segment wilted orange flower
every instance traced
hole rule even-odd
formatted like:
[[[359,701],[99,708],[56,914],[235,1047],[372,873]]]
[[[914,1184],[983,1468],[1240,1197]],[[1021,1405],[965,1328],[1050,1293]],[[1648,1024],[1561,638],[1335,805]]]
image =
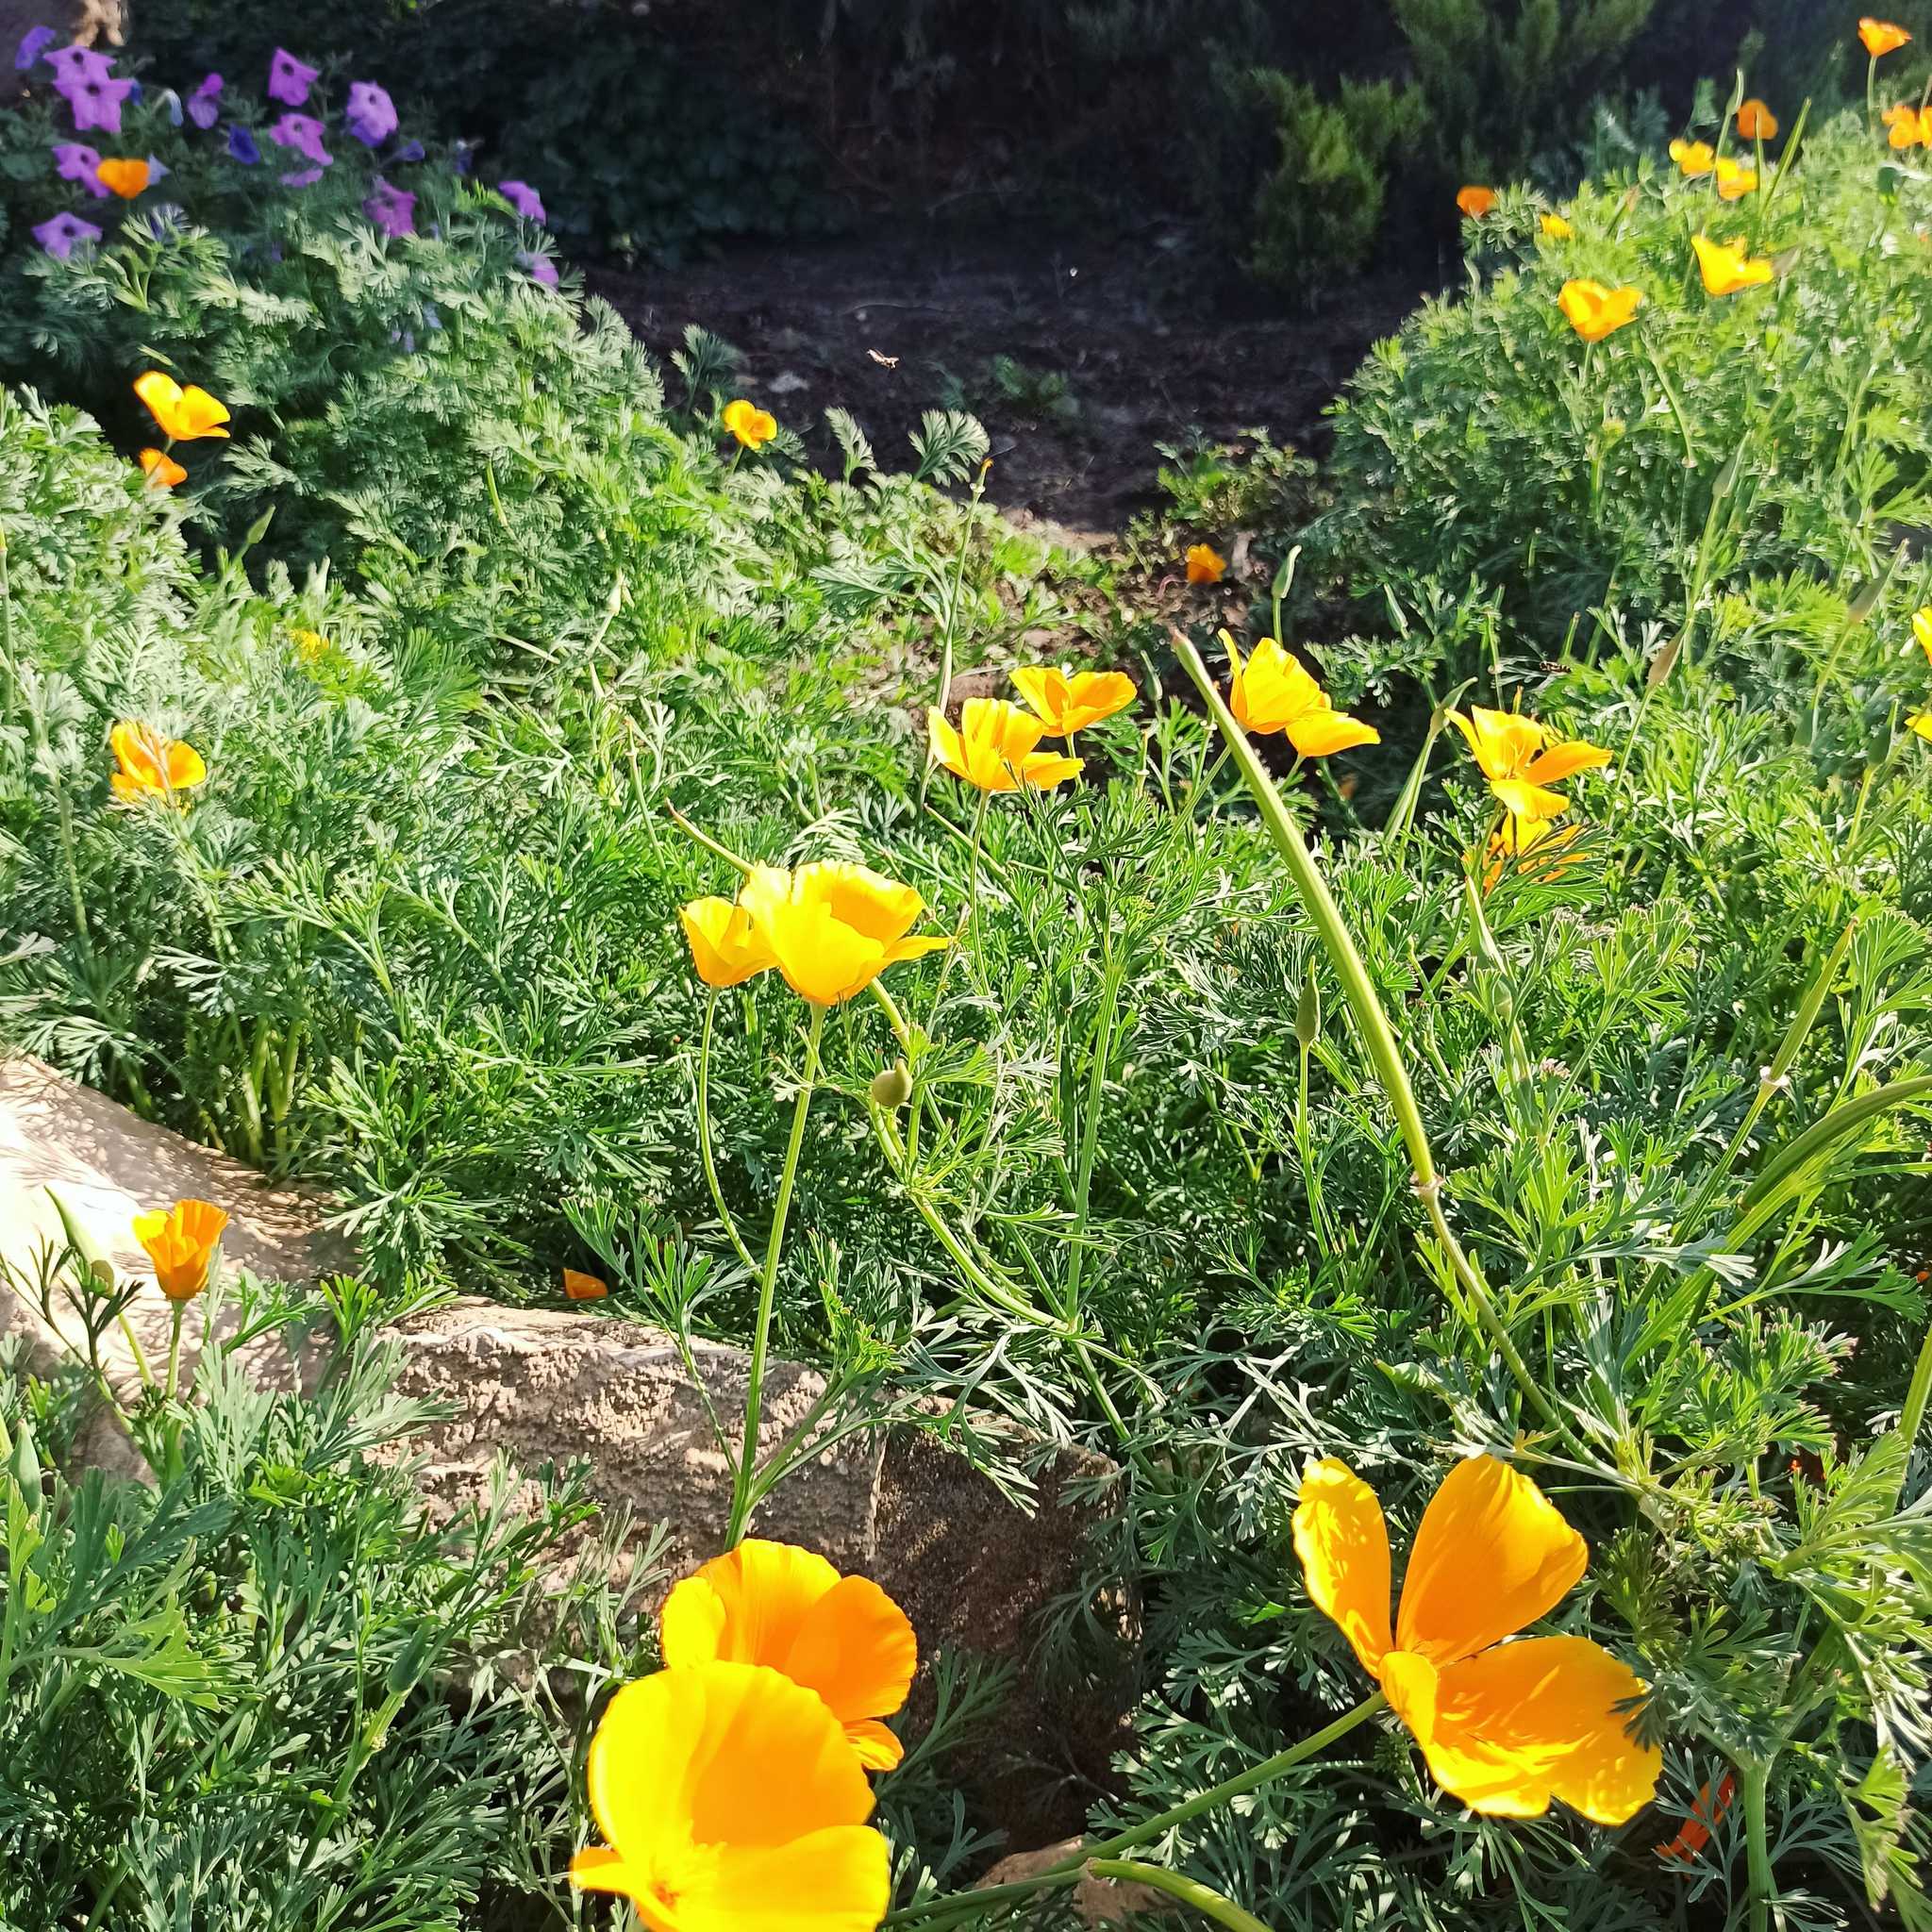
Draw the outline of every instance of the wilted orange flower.
[[[904,1705],[917,1664],[916,1637],[906,1615],[876,1583],[858,1575],[843,1576],[826,1558],[794,1545],[752,1539],[701,1567],[673,1590],[661,1612],[660,1651],[665,1666],[675,1669],[721,1661],[769,1666],[822,1698],[868,1769],[887,1770],[900,1762],[904,1747],[881,1720]]]
[[[1548,239],[1566,240],[1574,237],[1574,229],[1569,220],[1559,214],[1545,212],[1540,216],[1540,225],[1541,234]]]
[[[1715,171],[1715,184],[1719,197],[1725,201],[1736,201],[1756,191],[1758,178],[1755,169],[1741,165],[1727,156],[1717,160]]]
[[[160,1291],[173,1301],[187,1301],[199,1294],[208,1283],[213,1255],[230,1217],[219,1206],[194,1199],[182,1199],[166,1211],[155,1210],[136,1215],[132,1224],[134,1234],[150,1257]]]
[[[574,1302],[600,1300],[607,1297],[609,1291],[607,1283],[593,1274],[566,1267],[561,1270],[562,1288],[567,1297]]]
[[[1610,753],[1582,741],[1555,741],[1545,726],[1531,717],[1473,706],[1467,715],[1452,710],[1448,715],[1462,732],[1495,797],[1513,817],[1536,822],[1558,816],[1568,809],[1570,801],[1548,788],[1580,773],[1608,763]]]
[[[1497,203],[1497,194],[1491,188],[1479,185],[1466,185],[1458,191],[1456,199],[1459,210],[1469,219],[1479,219],[1492,210]]]
[[[1740,137],[1748,141],[1770,141],[1775,138],[1779,130],[1778,120],[1761,98],[1752,97],[1742,102],[1738,109],[1736,123]]]
[[[1133,703],[1138,694],[1136,684],[1124,673],[1068,673],[1064,668],[1021,667],[1012,672],[1012,682],[1053,736],[1071,739],[1074,734],[1118,713]]]
[[[135,803],[151,796],[172,801],[175,794],[203,784],[208,773],[201,756],[186,742],[165,739],[143,724],[125,720],[115,724],[110,733],[110,747],[120,768],[110,775],[113,794],[125,802]]]
[[[575,1885],[629,1898],[651,1932],[773,1932],[776,1927],[809,1924],[813,1932],[874,1932],[891,1903],[891,1860],[884,1838],[865,1824],[874,1804],[864,1768],[821,1697],[771,1669],[731,1661],[662,1670],[618,1690],[599,1723],[587,1760],[591,1811],[608,1844],[583,1848],[571,1861]]]
[[[741,890],[740,905],[749,917],[753,932],[794,993],[817,1006],[836,1005],[862,991],[886,967],[944,947],[952,941],[945,936],[908,936],[925,908],[918,891],[858,864],[817,860],[788,874],[767,867],[755,868]]]
[[[775,958],[762,936],[754,929],[748,911],[728,900],[714,896],[700,898],[682,907],[679,915],[699,977],[708,986],[722,989],[739,984],[774,966]],[[774,872],[775,890],[781,890],[790,874]]]
[[[1223,580],[1227,561],[1208,543],[1191,544],[1187,550],[1185,557],[1187,581],[1191,584],[1213,584]]]
[[[1690,1816],[1674,1838],[1656,1846],[1657,1856],[1667,1862],[1689,1862],[1699,1855],[1708,1843],[1712,1829],[1732,1801],[1736,1787],[1734,1774],[1726,1772],[1718,1785],[1714,1801],[1711,1785],[1707,1782],[1701,1786]]]
[[[133,389],[171,441],[192,441],[208,437],[227,438],[229,432],[222,426],[231,419],[228,409],[206,391],[194,386],[184,388],[161,371],[147,371],[135,380]]]
[[[1720,243],[1702,234],[1692,237],[1692,243],[1707,293],[1714,297],[1727,296],[1746,289],[1772,283],[1775,270],[1771,259],[1747,258],[1743,243]]]
[[[743,447],[755,450],[773,440],[778,431],[774,416],[744,399],[737,399],[727,404],[723,412],[723,424]]]
[[[99,162],[95,169],[95,175],[99,182],[115,195],[125,200],[136,198],[149,186],[151,178],[151,166],[146,160],[118,158],[108,158]]]
[[[1715,164],[1715,152],[1710,143],[1676,139],[1669,143],[1669,154],[1685,177],[1692,178],[1711,173]]]
[[[1908,43],[1913,37],[1901,26],[1867,16],[1861,18],[1858,24],[1858,36],[1869,55],[1875,59]]]
[[[1613,290],[1591,278],[1567,280],[1559,293],[1558,306],[1574,329],[1588,342],[1597,342],[1630,323],[1645,298],[1641,291],[1631,285]]]
[[[170,490],[187,479],[187,471],[161,450],[150,447],[142,449],[138,454],[138,461],[145,475],[147,487],[162,491]]]
[[[1078,774],[1084,765],[1080,758],[1035,751],[1047,727],[1041,718],[1005,700],[974,698],[963,704],[959,727],[956,729],[937,708],[927,709],[929,737],[940,763],[969,783],[987,791],[1011,791],[1025,787],[1047,791]]]
[[[1337,1624],[1420,1746],[1439,1785],[1481,1814],[1541,1817],[1555,1797],[1600,1825],[1620,1825],[1652,1800],[1661,1768],[1661,1753],[1632,1739],[1620,1707],[1647,1688],[1627,1667],[1593,1641],[1578,1637],[1508,1638],[1556,1607],[1586,1571],[1589,1547],[1530,1480],[1492,1457],[1463,1460],[1445,1478],[1424,1511],[1412,1546],[1394,1629],[1390,1628],[1391,1560],[1384,1515],[1373,1491],[1338,1459],[1317,1460],[1303,1475],[1292,1537],[1311,1600]]]
[[[1377,729],[1336,708],[1323,687],[1275,639],[1262,638],[1245,663],[1230,634],[1224,629],[1219,635],[1229,657],[1232,674],[1228,705],[1239,724],[1252,736],[1284,732],[1299,758],[1325,757],[1358,746],[1380,742]]]

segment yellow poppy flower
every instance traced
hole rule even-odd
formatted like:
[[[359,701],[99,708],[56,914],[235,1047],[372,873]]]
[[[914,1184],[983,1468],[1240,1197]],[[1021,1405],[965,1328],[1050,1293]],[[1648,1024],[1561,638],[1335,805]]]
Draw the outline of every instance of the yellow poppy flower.
[[[1558,307],[1576,333],[1589,342],[1597,342],[1630,323],[1645,298],[1641,291],[1630,285],[1613,290],[1591,278],[1567,280],[1559,293]]]
[[[720,989],[737,985],[774,966],[774,955],[741,906],[719,897],[704,897],[683,906],[679,915],[698,975],[706,985]],[[777,891],[789,880],[789,874],[774,870],[773,875]]]
[[[1910,33],[1898,25],[1867,16],[1860,19],[1858,25],[1858,36],[1870,56],[1874,59],[1907,44],[1912,39]]]
[[[956,729],[936,708],[927,709],[928,733],[939,761],[959,777],[985,791],[1011,791],[1025,787],[1047,791],[1078,774],[1084,764],[1080,758],[1034,750],[1046,730],[1044,720],[1005,700],[974,698],[963,704],[959,727]]]
[[[1509,861],[1514,859],[1517,872],[1524,876],[1546,878],[1582,861],[1586,855],[1568,850],[1582,835],[1583,827],[1577,824],[1560,825],[1553,819],[1525,819],[1507,814],[1488,843],[1484,891],[1492,889]]]
[[[1191,584],[1213,584],[1223,580],[1227,561],[1208,543],[1196,543],[1186,549],[1185,558],[1187,582]]]
[[[581,1849],[571,1863],[577,1887],[628,1897],[650,1932],[874,1932],[891,1905],[891,1861],[885,1840],[866,1824],[874,1801],[862,1766],[823,1700],[774,1670],[731,1661],[660,1671],[618,1690],[600,1721],[589,1753],[587,1778],[591,1809],[608,1844]]]
[[[660,1615],[660,1651],[665,1666],[675,1669],[721,1661],[768,1666],[817,1695],[833,1714],[867,1769],[889,1770],[904,1756],[899,1739],[880,1721],[904,1706],[917,1664],[916,1637],[904,1612],[878,1585],[861,1575],[843,1576],[823,1557],[792,1545],[753,1539],[704,1565],[672,1590]]]
[[[1466,185],[1459,190],[1456,198],[1457,208],[1467,219],[1481,219],[1496,207],[1497,195],[1493,189],[1479,185]]]
[[[1726,296],[1753,287],[1770,284],[1774,278],[1774,266],[1769,258],[1748,258],[1742,243],[1719,243],[1701,234],[1691,239],[1707,294],[1715,297]]]
[[[1925,741],[1932,743],[1932,712],[1922,712],[1911,715],[1907,721],[1909,728]]]
[[[1715,185],[1720,199],[1728,202],[1738,200],[1754,192],[1758,184],[1756,169],[1741,165],[1727,156],[1718,159],[1715,171]]]
[[[575,1302],[600,1300],[608,1295],[608,1285],[598,1277],[584,1272],[565,1267],[561,1271],[562,1289],[567,1298]]]
[[[1569,808],[1569,799],[1548,788],[1584,771],[1608,764],[1610,754],[1585,741],[1554,740],[1543,724],[1523,714],[1473,707],[1468,714],[1451,710],[1450,718],[1462,732],[1496,799],[1515,817],[1535,822],[1558,816]]]
[[[181,441],[211,437],[226,438],[230,432],[221,426],[231,419],[227,408],[205,390],[192,386],[184,388],[161,371],[147,371],[135,380],[133,389],[170,441]]]
[[[172,801],[174,794],[203,784],[208,776],[205,762],[192,747],[182,741],[167,740],[144,724],[126,721],[115,724],[110,733],[110,745],[120,769],[110,775],[113,794],[125,802],[135,803],[151,796]]]
[[[1932,607],[1924,607],[1914,613],[1911,622],[1914,637],[1927,657],[1928,660],[1932,660]]]
[[[1661,1769],[1660,1752],[1631,1738],[1620,1707],[1647,1688],[1627,1667],[1593,1641],[1574,1636],[1507,1640],[1555,1607],[1583,1575],[1589,1547],[1530,1480],[1492,1457],[1480,1456],[1459,1462],[1430,1499],[1412,1545],[1393,1632],[1390,1623],[1391,1559],[1384,1514],[1372,1490],[1338,1459],[1318,1460],[1304,1474],[1292,1536],[1311,1601],[1337,1624],[1416,1740],[1440,1786],[1481,1814],[1523,1818],[1541,1816],[1554,1797],[1600,1825],[1620,1825],[1652,1800]]]
[[[1219,634],[1231,664],[1229,708],[1241,728],[1253,737],[1283,732],[1299,757],[1325,757],[1358,746],[1380,742],[1378,730],[1334,707],[1319,682],[1275,639],[1262,638],[1245,662],[1227,630]]]
[[[186,480],[188,472],[162,450],[147,447],[138,452],[138,461],[144,474],[147,487],[163,491],[170,490]]]
[[[1139,692],[1131,677],[1117,672],[1070,674],[1063,669],[1045,667],[1022,667],[1012,672],[1012,682],[1054,737],[1067,738],[1118,713],[1133,703]]]
[[[1932,113],[1923,113],[1908,104],[1900,104],[1885,110],[1881,118],[1889,129],[1889,145],[1896,151],[1923,144],[1932,144]]]
[[[774,416],[744,399],[737,399],[727,404],[723,412],[723,421],[726,429],[746,448],[756,450],[775,437],[777,426]]]
[[[1712,173],[1715,163],[1715,152],[1710,143],[1675,139],[1669,143],[1669,154],[1686,178],[1694,178]]]
[[[1779,121],[1761,98],[1751,97],[1740,104],[1736,116],[1737,130],[1740,138],[1749,141],[1770,141],[1775,138],[1779,130]]]
[[[890,965],[944,947],[952,941],[945,936],[908,936],[924,908],[918,891],[857,864],[819,860],[789,874],[759,867],[746,880],[739,898],[758,937],[794,993],[821,1007],[838,1004],[860,992]]]
[[[132,1224],[134,1234],[151,1259],[160,1290],[170,1300],[186,1301],[199,1294],[208,1284],[213,1255],[230,1217],[219,1206],[194,1199],[182,1199],[166,1211],[155,1210],[136,1215]]]
[[[147,160],[118,158],[108,158],[99,162],[95,169],[96,179],[113,194],[125,200],[132,200],[145,191],[151,180],[151,168]]]
[[[1574,230],[1569,220],[1558,214],[1544,212],[1540,217],[1541,233],[1547,239],[1565,240],[1574,238]]]

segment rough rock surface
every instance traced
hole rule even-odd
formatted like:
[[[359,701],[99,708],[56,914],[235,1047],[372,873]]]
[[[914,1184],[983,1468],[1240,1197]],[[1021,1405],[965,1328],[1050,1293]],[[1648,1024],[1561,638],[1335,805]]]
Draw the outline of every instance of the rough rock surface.
[[[1150,1886],[1089,1874],[1084,1874],[1072,1890],[1071,1901],[1075,1915],[1088,1927],[1127,1926],[1137,1915],[1174,1910],[1174,1901]],[[1074,1837],[1032,1852],[1012,1855],[996,1862],[980,1882],[981,1888],[1021,1882],[1058,1864],[1078,1850],[1080,1840]]]

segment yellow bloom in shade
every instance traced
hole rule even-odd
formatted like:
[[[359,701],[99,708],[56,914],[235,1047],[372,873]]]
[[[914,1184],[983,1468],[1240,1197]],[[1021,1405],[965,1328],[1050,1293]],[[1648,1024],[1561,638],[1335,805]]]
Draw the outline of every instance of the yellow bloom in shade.
[[[774,416],[744,399],[737,399],[727,404],[723,412],[723,421],[726,429],[746,448],[756,450],[775,437],[778,427]]]
[[[608,1845],[584,1848],[574,1857],[570,1875],[578,1888],[625,1895],[654,1932],[874,1932],[891,1904],[890,1855],[883,1837],[865,1824],[874,1802],[862,1766],[824,1702],[774,1670],[733,1661],[659,1671],[619,1690],[604,1713],[590,1749],[586,1777],[591,1811]]]
[[[169,440],[181,442],[209,437],[226,438],[229,432],[222,426],[231,419],[227,408],[206,391],[194,386],[184,388],[161,371],[147,371],[135,380],[133,389]]]
[[[120,199],[132,200],[145,191],[151,181],[151,168],[147,160],[108,157],[95,167],[95,178]]]
[[[1870,16],[1859,19],[1858,36],[1869,55],[1874,59],[1907,45],[1913,37],[1907,30],[1893,24],[1883,22]]]
[[[1715,297],[1727,296],[1752,287],[1767,285],[1774,279],[1774,266],[1769,258],[1748,258],[1742,243],[1720,243],[1700,233],[1691,239],[1707,294]]]
[[[1480,219],[1493,209],[1497,201],[1496,192],[1487,186],[1466,185],[1459,190],[1456,198],[1457,208],[1469,219]]]
[[[1243,730],[1254,736],[1284,733],[1299,757],[1325,757],[1361,745],[1380,742],[1378,730],[1334,707],[1319,682],[1275,639],[1262,638],[1245,663],[1228,631],[1219,633],[1231,663],[1229,708]]]
[[[1081,758],[1035,751],[1047,727],[1045,720],[1005,700],[974,698],[962,705],[960,725],[956,729],[936,708],[927,709],[929,738],[940,763],[970,784],[987,791],[1010,791],[1025,787],[1047,791],[1078,774],[1084,765]]]
[[[1029,707],[1043,720],[1051,736],[1068,738],[1126,708],[1138,695],[1137,687],[1128,675],[1118,672],[1069,674],[1064,668],[1023,667],[1012,672],[1012,681]]]
[[[574,1302],[591,1301],[606,1298],[608,1293],[608,1284],[598,1277],[584,1272],[565,1267],[561,1272],[562,1286],[566,1297]]]
[[[1221,581],[1226,567],[1226,560],[1208,543],[1197,543],[1189,547],[1185,555],[1187,581],[1191,584],[1213,584]]]
[[[110,775],[113,794],[124,802],[137,803],[150,796],[172,801],[175,794],[205,783],[208,771],[200,755],[184,741],[167,740],[145,724],[123,720],[110,731],[110,745],[120,769]]]
[[[1757,185],[1757,175],[1755,169],[1741,165],[1728,157],[1718,159],[1715,171],[1715,185],[1720,199],[1728,202],[1738,200],[1754,192]]]
[[[186,480],[188,472],[162,450],[150,447],[142,449],[138,454],[138,461],[144,474],[147,487],[163,491],[170,490]]]
[[[1583,827],[1577,824],[1560,825],[1553,819],[1525,819],[1507,814],[1488,843],[1484,891],[1492,890],[1509,860],[1514,860],[1517,872],[1526,877],[1548,878],[1583,860],[1585,855],[1568,849],[1582,836]]]
[[[739,898],[756,935],[792,991],[812,1004],[830,1007],[861,992],[888,966],[951,944],[945,936],[908,936],[924,908],[918,891],[857,864],[819,860],[789,874],[759,867],[746,880]]]
[[[824,1557],[790,1544],[749,1539],[725,1555],[708,1562],[674,1589],[661,1612],[660,1649],[665,1666],[675,1669],[720,1661],[768,1666],[817,1695],[835,1717],[867,1769],[887,1770],[900,1762],[904,1746],[880,1720],[903,1707],[917,1665],[917,1642],[908,1619],[878,1585],[859,1575],[844,1576]]]
[[[683,906],[679,915],[698,975],[706,985],[723,989],[739,984],[775,965],[775,958],[762,935],[756,931],[743,907],[719,897],[704,897]],[[773,874],[781,890],[790,875],[777,871]]]
[[[1631,285],[1613,290],[1591,278],[1567,280],[1559,293],[1558,306],[1578,335],[1590,342],[1597,342],[1632,321],[1644,299],[1642,291]]]
[[[1932,607],[1925,607],[1915,612],[1911,620],[1914,637],[1927,657],[1928,660],[1932,660]]]
[[[1518,1818],[1541,1816],[1555,1797],[1598,1824],[1620,1825],[1652,1800],[1661,1769],[1660,1752],[1631,1739],[1621,1708],[1647,1687],[1633,1672],[1595,1642],[1575,1636],[1507,1640],[1555,1607],[1582,1576],[1589,1547],[1529,1479],[1491,1456],[1462,1460],[1445,1478],[1424,1513],[1410,1554],[1394,1629],[1391,1631],[1391,1558],[1384,1515],[1373,1491],[1338,1459],[1315,1461],[1303,1475],[1292,1537],[1310,1598],[1336,1624],[1417,1741],[1439,1785],[1479,1813]]]
[[[1669,143],[1669,154],[1685,177],[1692,178],[1712,173],[1715,163],[1715,151],[1709,143],[1677,139]]]
[[[1775,138],[1779,130],[1779,121],[1761,98],[1752,97],[1741,103],[1737,112],[1736,123],[1739,135],[1742,140],[1770,142]]]
[[[1575,230],[1568,219],[1558,214],[1544,212],[1540,217],[1541,233],[1546,238],[1554,240],[1565,240],[1573,238]]]
[[[325,654],[327,647],[326,640],[319,633],[311,629],[293,627],[289,633],[296,647],[298,657],[304,663],[314,663]]]
[[[230,1217],[219,1206],[194,1199],[182,1199],[167,1210],[147,1211],[134,1217],[132,1230],[151,1259],[160,1290],[170,1300],[186,1301],[199,1294],[208,1284],[212,1257]]]
[[[1608,764],[1610,753],[1582,741],[1556,741],[1541,723],[1522,714],[1472,707],[1468,714],[1451,710],[1449,716],[1462,732],[1496,799],[1519,820],[1540,821],[1557,817],[1568,809],[1570,801],[1548,788],[1584,771]]]

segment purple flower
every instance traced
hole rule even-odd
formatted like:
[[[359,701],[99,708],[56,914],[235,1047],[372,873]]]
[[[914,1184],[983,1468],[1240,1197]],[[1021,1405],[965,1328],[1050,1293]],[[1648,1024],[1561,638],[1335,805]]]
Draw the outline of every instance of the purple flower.
[[[344,118],[349,132],[366,146],[375,148],[397,130],[398,118],[391,97],[379,84],[357,80],[350,85]]]
[[[75,131],[98,129],[116,134],[122,131],[122,104],[135,92],[135,81],[110,77],[111,60],[84,48],[69,47],[47,58],[58,68],[54,86],[71,105]]]
[[[238,124],[232,124],[229,128],[226,148],[229,157],[244,166],[256,166],[261,161],[261,156],[258,144],[249,129]]]
[[[269,97],[291,107],[301,107],[307,103],[310,88],[319,76],[319,70],[298,60],[278,45],[272,54],[267,92]]]
[[[219,117],[219,98],[225,83],[221,74],[209,73],[191,94],[186,105],[187,117],[199,128],[205,131],[213,128]]]
[[[553,288],[558,285],[558,272],[554,260],[548,257],[525,251],[518,253],[517,259],[525,269],[533,280],[541,285]]]
[[[30,27],[20,41],[14,61],[15,72],[26,72],[38,62],[45,49],[58,36],[53,27],[42,25]]]
[[[279,177],[283,187],[301,188],[312,185],[323,177],[323,167],[313,167],[284,174]]]
[[[475,143],[459,140],[454,143],[452,151],[452,163],[458,175],[467,177],[473,171]]]
[[[59,178],[82,184],[94,198],[106,198],[109,192],[98,179],[97,172],[101,157],[92,148],[77,143],[57,143],[51,150]]]
[[[413,218],[416,197],[413,193],[399,190],[378,176],[375,180],[373,192],[362,204],[363,212],[375,226],[393,239],[414,235]]]
[[[114,59],[91,48],[75,42],[45,56],[47,63],[54,70],[57,80],[106,80],[111,74]]]
[[[310,115],[287,112],[266,129],[270,140],[277,145],[293,149],[320,167],[331,166],[333,158],[323,143],[325,130],[321,121]]]
[[[98,242],[103,234],[101,228],[68,212],[62,212],[33,227],[31,232],[49,255],[62,261],[68,260],[76,245]]]
[[[545,223],[547,218],[545,208],[538,192],[523,180],[508,180],[497,183],[497,191],[521,217],[541,225]]]
[[[149,186],[151,187],[170,175],[172,171],[151,153],[147,158],[149,169]]]
[[[394,161],[400,163],[419,163],[425,158],[426,150],[419,140],[412,139],[401,146],[396,152],[393,158]]]

